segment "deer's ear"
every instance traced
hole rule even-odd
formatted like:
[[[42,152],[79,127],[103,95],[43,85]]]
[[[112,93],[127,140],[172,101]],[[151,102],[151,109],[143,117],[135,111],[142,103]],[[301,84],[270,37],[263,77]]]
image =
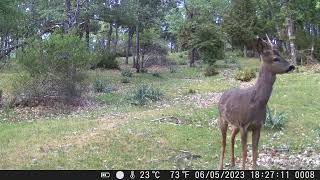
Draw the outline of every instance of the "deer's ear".
[[[265,48],[265,44],[261,38],[259,37],[258,36],[257,41],[256,48],[258,53],[261,54],[262,54]]]

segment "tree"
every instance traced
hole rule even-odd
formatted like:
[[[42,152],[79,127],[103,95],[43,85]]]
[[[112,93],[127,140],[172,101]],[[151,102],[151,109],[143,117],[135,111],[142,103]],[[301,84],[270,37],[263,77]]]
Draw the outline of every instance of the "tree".
[[[224,18],[223,27],[225,31],[229,36],[230,37],[232,46],[235,47],[239,48],[243,50],[243,55],[246,56],[247,47],[250,45],[257,34],[255,31],[255,25],[257,24],[256,11],[254,5],[251,0],[233,0],[231,3],[231,8],[229,14],[227,14]]]

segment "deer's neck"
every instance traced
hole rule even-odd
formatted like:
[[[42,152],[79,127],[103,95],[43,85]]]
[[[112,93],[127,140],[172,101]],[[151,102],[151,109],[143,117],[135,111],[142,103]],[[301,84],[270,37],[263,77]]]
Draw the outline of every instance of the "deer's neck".
[[[255,98],[254,96],[255,103],[260,106],[265,106],[267,103],[271,95],[273,87],[273,85],[276,79],[276,75],[268,71],[266,67],[262,64],[261,64],[258,78],[254,88],[255,88]]]

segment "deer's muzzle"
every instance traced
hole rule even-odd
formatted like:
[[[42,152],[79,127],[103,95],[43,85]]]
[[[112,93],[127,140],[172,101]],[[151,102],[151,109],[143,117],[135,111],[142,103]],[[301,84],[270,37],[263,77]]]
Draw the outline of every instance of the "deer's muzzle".
[[[287,73],[291,71],[295,70],[295,66],[291,65],[290,65],[287,71],[286,70]]]

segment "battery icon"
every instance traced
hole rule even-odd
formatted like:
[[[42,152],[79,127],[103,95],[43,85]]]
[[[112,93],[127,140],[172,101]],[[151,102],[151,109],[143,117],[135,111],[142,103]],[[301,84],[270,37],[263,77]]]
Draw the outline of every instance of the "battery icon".
[[[110,173],[108,172],[101,172],[101,178],[110,178]]]

